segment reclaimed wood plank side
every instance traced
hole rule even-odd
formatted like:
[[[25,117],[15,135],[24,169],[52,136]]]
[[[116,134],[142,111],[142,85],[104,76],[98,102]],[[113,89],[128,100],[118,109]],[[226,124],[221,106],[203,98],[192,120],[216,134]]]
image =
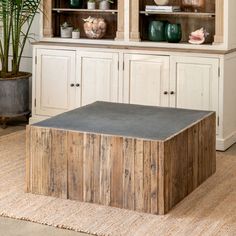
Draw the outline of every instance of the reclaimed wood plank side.
[[[123,181],[123,200],[124,198],[123,204],[123,208],[127,209],[134,210],[135,206],[134,208],[134,139],[132,138],[124,138],[124,162]]]
[[[144,211],[148,213],[152,212],[151,211],[151,145],[150,141],[144,141],[143,150],[143,166],[144,172],[143,176],[144,182],[143,180],[144,198]]]
[[[111,159],[110,155],[111,147],[111,138],[108,136],[102,135],[101,138],[101,155],[100,174],[100,203],[104,205],[110,205],[111,199],[111,188],[110,190],[111,182],[111,178],[110,174],[111,168]]]
[[[165,182],[167,177],[168,179],[168,174],[166,177],[165,168],[165,144],[163,141],[159,143],[159,156],[158,163],[159,167],[158,176],[158,204],[159,214],[164,215],[165,213],[165,187],[166,189]]]
[[[51,179],[50,184],[51,196],[67,199],[68,198],[67,193],[68,193],[67,188],[67,150],[68,152],[67,145],[67,132],[63,130],[61,130],[51,129],[51,161],[50,168],[51,166],[50,174],[51,172],[50,181]]]
[[[214,132],[216,131],[216,127],[212,125],[214,124],[212,123],[216,121],[215,113],[212,114],[200,122],[199,127],[199,164],[199,169],[198,182],[199,186],[202,183],[210,176],[216,171],[216,156],[215,147],[216,143],[215,136]]]
[[[134,168],[134,194],[135,192],[134,199],[134,205],[135,210],[140,211],[144,211],[144,144],[143,140],[135,140]]]
[[[94,149],[93,156],[94,154],[93,163],[93,202],[99,204],[100,202],[100,174],[101,156],[101,135],[97,135],[97,133],[94,137]]]
[[[84,135],[83,133],[67,131],[68,156],[68,198],[72,200],[84,201],[83,200],[83,159],[84,139]]]
[[[110,187],[111,195],[111,206],[118,207],[123,207],[123,177],[122,179],[123,173],[123,138],[121,137],[111,137],[111,155],[110,153],[111,161],[111,189]]]
[[[93,202],[93,196],[94,180],[93,176],[94,164],[94,140],[95,136],[96,135],[87,133],[85,134],[84,135],[84,144],[85,146],[83,156],[83,176],[84,184],[83,182],[84,192],[83,197],[85,202]]]
[[[154,214],[158,214],[159,210],[158,205],[158,182],[159,178],[158,177],[159,167],[158,163],[159,159],[159,143],[156,141],[151,141],[151,179],[150,178],[151,184],[151,211],[150,213]]]
[[[31,127],[31,138],[30,142],[35,145],[31,145],[31,153],[32,183],[32,193],[38,194],[49,195],[50,195],[50,181],[51,175],[50,171],[51,163],[50,164],[51,156],[51,133],[50,129],[43,128],[39,127]]]
[[[199,124],[198,124],[188,129],[188,193],[191,193],[198,185],[198,169],[199,147]]]
[[[169,210],[186,196],[188,192],[188,184],[187,175],[188,177],[187,169],[188,151],[187,147],[188,141],[188,136],[187,134],[188,130],[185,130],[165,142],[164,147],[164,152],[165,160],[164,164],[165,174],[165,179],[164,183],[165,187],[164,192],[165,204],[164,209],[165,207],[165,213],[169,211]]]
[[[211,175],[213,175],[216,171],[216,135],[215,137],[216,131],[216,125],[215,127],[216,121],[216,113],[215,113],[213,114],[212,114],[209,120],[210,122],[208,126],[209,128],[209,134],[208,139],[209,137],[210,154],[211,158],[210,157],[211,169]]]

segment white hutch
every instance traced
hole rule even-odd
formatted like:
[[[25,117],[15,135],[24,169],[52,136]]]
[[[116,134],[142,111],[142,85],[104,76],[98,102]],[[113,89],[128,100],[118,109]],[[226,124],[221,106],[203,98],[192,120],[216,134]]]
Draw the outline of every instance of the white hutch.
[[[96,10],[91,11],[84,9],[68,9],[67,0],[44,0],[44,17],[42,17],[42,36],[40,42],[34,43],[33,90],[33,102],[31,123],[33,123],[75,108],[98,100],[127,103],[206,110],[214,110],[217,114],[216,130],[217,150],[225,150],[236,142],[236,0],[206,0],[206,8],[201,13],[189,12],[183,12],[163,14],[153,14],[145,11],[145,4],[154,5],[153,0],[119,0],[114,4],[113,9],[104,11]],[[162,42],[149,42],[146,36],[149,18],[154,19],[167,19],[171,22],[181,22],[183,29],[183,41],[177,44]],[[103,16],[108,23],[108,31],[105,38],[100,40],[89,40],[84,36],[82,26],[82,19],[91,16]],[[60,39],[60,24],[69,20],[74,26],[81,28],[81,39]],[[202,45],[192,45],[186,42],[190,32],[201,27],[205,27],[210,33],[207,43]],[[181,0],[171,0],[171,5],[181,5]]]

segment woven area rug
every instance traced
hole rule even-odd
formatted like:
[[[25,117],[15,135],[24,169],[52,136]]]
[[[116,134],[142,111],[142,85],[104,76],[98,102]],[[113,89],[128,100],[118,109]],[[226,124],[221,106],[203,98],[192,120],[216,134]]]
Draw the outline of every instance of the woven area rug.
[[[25,147],[25,132],[21,131],[7,136],[0,137],[0,215],[3,216],[35,222],[43,224],[77,231],[90,233],[96,235],[138,235],[142,236],[153,235],[208,235],[236,235],[236,156],[225,156],[222,154],[218,154],[217,159],[217,173],[191,194],[168,214],[164,216],[157,216],[97,205],[34,195],[24,193],[24,169]]]

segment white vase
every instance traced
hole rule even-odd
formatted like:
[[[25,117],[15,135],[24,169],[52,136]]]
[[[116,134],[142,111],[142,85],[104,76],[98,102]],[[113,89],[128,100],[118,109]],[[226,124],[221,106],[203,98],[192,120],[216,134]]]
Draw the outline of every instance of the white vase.
[[[87,9],[90,10],[94,10],[96,7],[96,3],[94,2],[87,2]]]
[[[61,37],[64,38],[72,38],[72,35],[73,27],[67,27],[65,28],[61,27]]]
[[[72,38],[75,39],[79,39],[80,37],[80,32],[78,31],[73,31],[72,34]]]
[[[99,5],[99,9],[102,10],[109,10],[110,8],[110,3],[106,0],[102,0],[104,1],[100,1]]]

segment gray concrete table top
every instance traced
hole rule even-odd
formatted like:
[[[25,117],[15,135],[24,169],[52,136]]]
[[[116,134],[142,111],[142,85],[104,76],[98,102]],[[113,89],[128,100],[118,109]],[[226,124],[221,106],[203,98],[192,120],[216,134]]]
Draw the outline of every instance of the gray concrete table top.
[[[148,106],[125,104],[102,102],[95,102],[95,103],[70,111],[48,119],[38,123],[34,124],[34,126],[46,127],[92,133],[97,133],[111,135],[157,140],[164,140],[170,137],[200,120],[213,113],[209,111],[201,111],[182,109]]]

